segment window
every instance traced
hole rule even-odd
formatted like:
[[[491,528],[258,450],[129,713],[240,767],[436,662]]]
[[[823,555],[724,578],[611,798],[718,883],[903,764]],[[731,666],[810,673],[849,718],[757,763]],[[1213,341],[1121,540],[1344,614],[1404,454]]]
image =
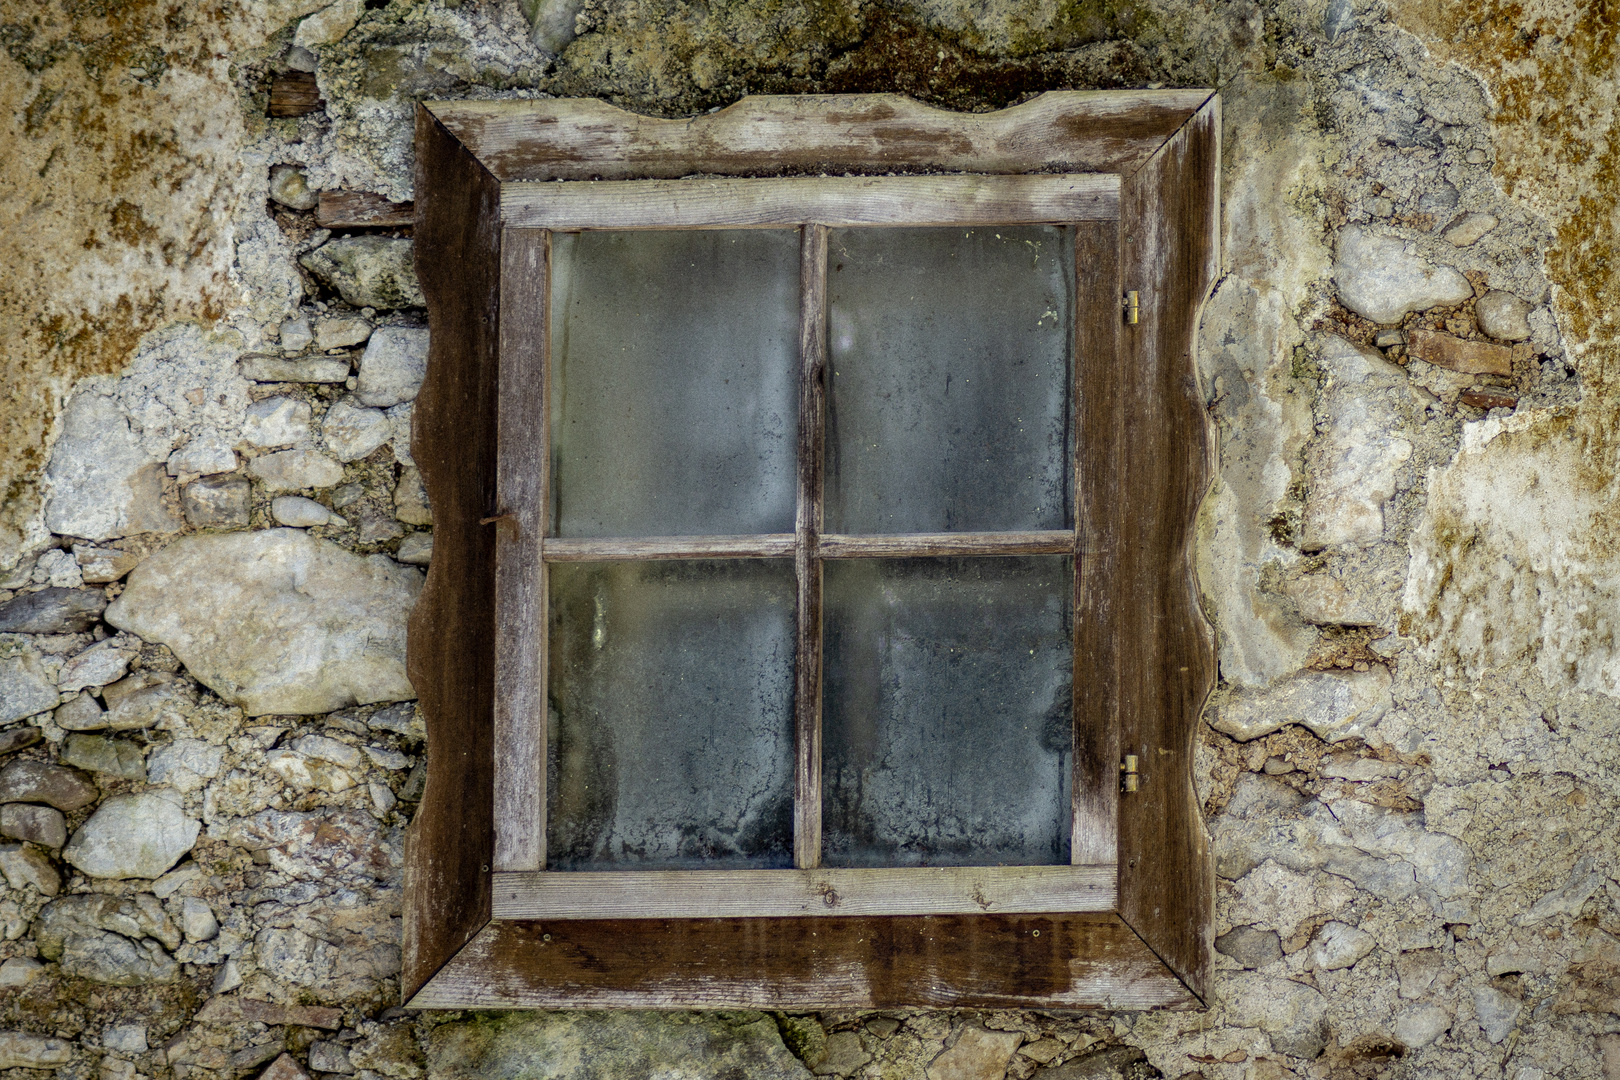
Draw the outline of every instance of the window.
[[[651,121],[590,100],[430,103],[418,110],[417,261],[434,328],[428,378],[417,404],[415,449],[435,505],[435,560],[411,627],[410,668],[429,723],[429,784],[408,841],[405,993],[413,1007],[1149,1007],[1197,1005],[1209,976],[1212,867],[1191,783],[1192,732],[1215,666],[1190,575],[1190,531],[1208,479],[1209,441],[1192,359],[1193,331],[1215,264],[1218,101],[1205,91],[1049,94],[993,115],[946,114],[891,95],[753,98],[692,121]]]

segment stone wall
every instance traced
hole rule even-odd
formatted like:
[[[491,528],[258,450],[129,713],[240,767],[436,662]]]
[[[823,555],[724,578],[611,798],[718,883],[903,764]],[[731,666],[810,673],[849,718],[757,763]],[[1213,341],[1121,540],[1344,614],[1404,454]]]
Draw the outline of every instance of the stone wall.
[[[909,1077],[946,1078],[1620,1077],[1620,636],[1620,408],[1618,31],[1608,7],[1571,1],[1191,0],[814,0],[535,0],[538,36],[515,0],[40,1],[0,15],[0,82],[11,123],[0,169],[0,312],[8,355],[0,380],[0,1068],[108,1080],[229,1077]],[[1149,1014],[411,1014],[398,1009],[401,837],[422,786],[423,732],[403,670],[403,623],[431,557],[430,511],[409,454],[410,413],[428,335],[404,227],[324,229],[313,214],[319,190],[411,196],[411,105],[421,97],[591,95],[655,115],[691,115],[751,93],[898,90],[952,109],[998,108],[1050,87],[1220,86],[1224,107],[1223,273],[1205,310],[1199,360],[1220,444],[1220,469],[1199,524],[1198,570],[1221,661],[1196,765],[1218,862],[1216,997],[1207,1012]],[[322,103],[306,116],[267,118],[270,83],[289,73],[313,74]]]

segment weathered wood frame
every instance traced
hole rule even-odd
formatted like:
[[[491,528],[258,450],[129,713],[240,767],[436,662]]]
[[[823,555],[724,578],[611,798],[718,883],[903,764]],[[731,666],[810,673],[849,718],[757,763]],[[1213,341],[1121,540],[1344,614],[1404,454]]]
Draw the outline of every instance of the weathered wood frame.
[[[1211,635],[1197,605],[1189,558],[1193,520],[1208,484],[1211,445],[1193,360],[1194,330],[1216,265],[1219,104],[1209,91],[1053,92],[998,114],[947,114],[892,95],[750,98],[696,121],[653,121],[592,100],[427,103],[417,110],[417,264],[435,330],[412,443],[434,506],[435,557],[410,630],[410,671],[429,724],[429,778],[407,845],[404,997],[413,1007],[880,1007],[906,1005],[1060,1008],[1198,1007],[1209,981],[1212,868],[1190,776],[1194,723],[1215,675]],[[885,224],[1005,224],[1040,221],[1076,224],[1077,523],[1074,533],[867,537],[821,535],[818,468],[801,468],[797,532],[775,536],[582,541],[547,538],[547,286],[552,229],[799,225],[803,263],[801,462],[820,462],[826,227]],[[1076,560],[1074,866],[855,870],[819,869],[819,648],[819,559],[916,553],[1072,553]],[[721,556],[794,557],[801,589],[795,871],[551,873],[544,871],[545,568],[548,561]],[[1140,789],[1120,797],[1117,777],[1124,754],[1137,759]],[[1141,298],[1141,321],[1127,325],[1120,302],[1131,291]]]

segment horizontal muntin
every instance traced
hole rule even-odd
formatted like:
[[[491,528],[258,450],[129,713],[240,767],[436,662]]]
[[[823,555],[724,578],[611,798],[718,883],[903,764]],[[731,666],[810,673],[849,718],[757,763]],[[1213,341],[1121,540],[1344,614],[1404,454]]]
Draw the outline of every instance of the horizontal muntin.
[[[494,872],[491,917],[498,919],[757,918],[779,917],[1073,913],[1114,911],[1116,900],[1116,867],[1111,864],[1090,865],[740,870]]]
[[[1075,552],[1075,533],[1067,530],[1014,532],[972,532],[868,535],[823,534],[813,547],[817,557],[830,559],[891,557],[992,556],[1067,554]],[[655,559],[703,559],[792,557],[796,551],[796,537],[792,533],[752,535],[625,538],[545,538],[542,542],[542,558],[549,562],[583,562]]]

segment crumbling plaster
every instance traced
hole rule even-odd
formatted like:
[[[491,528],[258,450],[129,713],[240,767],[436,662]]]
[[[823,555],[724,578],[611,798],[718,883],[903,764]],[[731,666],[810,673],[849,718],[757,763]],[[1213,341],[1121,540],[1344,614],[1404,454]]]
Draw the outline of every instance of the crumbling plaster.
[[[245,5],[45,0],[0,15],[0,98],[12,107],[0,175],[0,318],[9,352],[0,376],[0,606],[0,696],[4,712],[0,863],[0,1062],[107,1080],[353,1072],[363,1077],[663,1075],[954,1077],[1620,1077],[1620,887],[1614,845],[1620,800],[1620,536],[1617,521],[1620,29],[1607,5],[1566,0],[1267,0],[944,0],[693,3],[688,0],[539,0],[544,49],[517,0],[276,0]],[[1215,996],[1206,1012],[1064,1018],[1031,1014],[410,1016],[397,1013],[399,843],[419,790],[423,749],[392,639],[432,540],[407,441],[423,313],[341,303],[333,247],[295,188],[272,188],[272,165],[296,166],[308,188],[411,196],[411,107],[424,96],[593,95],[654,115],[691,115],[754,93],[898,90],[948,108],[995,109],[1050,87],[1219,86],[1223,96],[1222,273],[1205,308],[1198,359],[1221,451],[1194,558],[1221,665],[1196,759],[1219,875]],[[305,576],[383,623],[375,671],[258,659],[286,642]],[[1475,310],[1494,289],[1531,309],[1508,375],[1458,373],[1368,316],[1367,294],[1397,305],[1402,330],[1429,328],[1495,357]],[[301,119],[265,117],[271,75],[312,69],[324,106]],[[1467,285],[1448,300],[1411,300],[1396,279]],[[333,646],[372,633],[357,618],[321,629]],[[1386,246],[1361,263],[1349,254],[1357,235]],[[165,576],[182,563],[205,604]],[[371,273],[355,246],[343,273]]]

